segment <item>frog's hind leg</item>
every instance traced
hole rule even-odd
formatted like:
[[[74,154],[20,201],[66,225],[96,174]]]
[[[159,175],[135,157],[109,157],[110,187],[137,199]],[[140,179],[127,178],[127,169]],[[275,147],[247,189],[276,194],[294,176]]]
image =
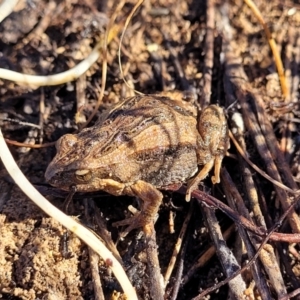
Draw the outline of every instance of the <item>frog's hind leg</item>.
[[[132,194],[138,197],[142,200],[142,207],[141,211],[134,216],[130,218],[120,221],[114,223],[113,226],[122,226],[129,225],[122,234],[123,237],[127,235],[130,231],[136,228],[142,227],[154,221],[155,217],[158,212],[159,207],[162,201],[163,197],[162,193],[159,191],[152,185],[146,182],[140,180],[135,183],[129,187],[130,191],[129,194]]]

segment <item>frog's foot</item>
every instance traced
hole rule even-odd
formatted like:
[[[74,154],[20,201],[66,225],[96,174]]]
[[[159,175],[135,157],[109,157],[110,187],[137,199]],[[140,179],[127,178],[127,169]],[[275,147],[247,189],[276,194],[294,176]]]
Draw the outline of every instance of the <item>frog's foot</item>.
[[[142,227],[153,222],[158,212],[159,207],[162,201],[163,196],[161,192],[157,190],[154,186],[146,182],[139,180],[130,186],[130,194],[139,197],[142,201],[142,207],[141,211],[134,216],[130,218],[126,219],[122,221],[116,222],[112,225],[117,226],[124,226],[129,225],[122,234],[123,238],[127,234],[132,230],[136,228]]]
[[[122,237],[124,237],[132,230],[140,227],[144,227],[144,226],[149,224],[152,222],[154,222],[155,216],[156,215],[153,216],[142,211],[143,212],[138,212],[132,217],[130,217],[121,221],[115,222],[114,221],[113,226],[117,227],[122,226],[128,226],[121,234]]]

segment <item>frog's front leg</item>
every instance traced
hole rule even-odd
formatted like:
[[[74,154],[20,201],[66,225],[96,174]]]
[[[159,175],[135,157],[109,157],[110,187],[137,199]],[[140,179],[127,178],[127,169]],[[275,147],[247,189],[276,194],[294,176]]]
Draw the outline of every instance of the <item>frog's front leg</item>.
[[[203,179],[205,179],[212,168],[214,164],[214,160],[212,159],[205,165],[204,166],[201,170],[188,184],[188,185],[186,193],[186,201],[188,201],[189,202],[191,197],[191,193],[198,188],[198,186]]]
[[[129,225],[122,234],[124,236],[129,233],[133,229],[138,228],[146,225],[150,223],[154,220],[157,213],[160,205],[162,201],[163,197],[162,193],[159,191],[152,185],[144,181],[139,180],[130,186],[126,188],[125,193],[139,197],[142,201],[142,206],[141,211],[134,216],[124,220],[116,222],[112,225],[116,226],[120,226]]]
[[[223,109],[216,105],[210,105],[204,109],[199,119],[198,126],[199,135],[198,146],[198,161],[199,165],[203,165],[203,167],[197,175],[189,182],[186,195],[186,201],[189,201],[193,190],[197,189],[199,184],[208,174],[214,165],[214,176],[212,176],[212,183],[215,184],[220,182],[220,174],[221,164],[224,157],[229,146],[229,140],[227,124]]]
[[[214,176],[211,177],[212,183],[215,184],[220,182],[220,173],[221,165],[224,155],[217,155],[217,156],[210,159],[204,166],[201,170],[188,184],[186,195],[186,201],[190,201],[191,195],[192,192],[197,189],[200,182],[206,178],[210,171],[213,167],[214,165]]]

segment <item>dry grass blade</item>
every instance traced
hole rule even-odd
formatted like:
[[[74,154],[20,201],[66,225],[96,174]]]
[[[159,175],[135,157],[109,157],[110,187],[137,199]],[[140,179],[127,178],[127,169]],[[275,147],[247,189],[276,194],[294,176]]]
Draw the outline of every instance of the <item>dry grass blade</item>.
[[[102,66],[101,89],[98,97],[97,102],[92,113],[89,117],[87,121],[85,122],[81,128],[82,129],[86,127],[90,122],[96,114],[102,102],[106,85],[107,65],[107,47],[111,40],[119,33],[120,29],[121,29],[120,24],[115,24],[114,22],[116,18],[119,11],[123,5],[124,3],[121,1],[118,5],[118,6],[112,17],[110,19],[107,30],[106,29],[105,37],[103,42],[102,51],[103,58],[102,65]]]
[[[111,253],[90,230],[84,227],[73,219],[62,212],[53,205],[38,192],[30,183],[18,167],[13,158],[4,140],[1,130],[0,131],[0,157],[8,172],[24,193],[38,206],[47,214],[57,220],[68,229],[73,232],[90,247],[105,260],[109,260],[112,261],[111,268],[123,289],[126,296],[130,299],[138,299],[135,291],[126,275],[125,271],[120,264]]]
[[[300,190],[295,191],[291,189],[282,183],[274,179],[262,170],[251,161],[246,154],[245,151],[244,151],[236,140],[234,136],[231,131],[229,131],[229,135],[232,141],[237,149],[239,153],[248,164],[256,171],[265,178],[271,182],[275,185],[282,189],[287,191],[293,194],[299,194],[300,192]]]
[[[164,277],[165,286],[168,284],[170,277],[175,265],[177,258],[178,254],[179,256],[180,251],[187,228],[193,211],[192,210],[193,204],[192,206],[191,204],[190,209],[185,219],[180,232],[175,246],[173,251],[172,256],[165,274]]]
[[[285,76],[284,71],[283,64],[281,59],[280,54],[278,51],[275,40],[272,35],[261,13],[255,4],[252,0],[244,0],[246,4],[250,7],[253,12],[262,26],[265,32],[267,38],[274,57],[275,62],[277,69],[282,90],[283,98],[287,101],[291,100],[290,99],[290,95],[289,90]]]
[[[128,83],[124,76],[121,59],[121,47],[126,30],[133,16],[137,10],[142,4],[145,1],[143,0],[139,0],[135,5],[131,11],[129,15],[126,19],[126,21],[121,36],[118,49],[118,57],[119,67],[121,75],[122,80],[123,80],[129,89],[132,89],[131,85]],[[142,95],[144,94],[136,90],[133,91],[138,94]]]

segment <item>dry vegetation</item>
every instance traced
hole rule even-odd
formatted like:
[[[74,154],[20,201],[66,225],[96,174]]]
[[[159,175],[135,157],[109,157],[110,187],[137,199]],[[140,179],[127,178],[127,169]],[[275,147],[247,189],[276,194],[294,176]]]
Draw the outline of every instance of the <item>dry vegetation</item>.
[[[75,80],[56,85],[16,83],[12,80],[5,80],[4,69],[26,74],[46,76],[61,73],[75,67],[90,54],[96,45],[102,45],[110,17],[116,16],[107,53],[106,89],[97,116],[121,99],[133,95],[133,89],[145,93],[156,93],[161,91],[188,90],[197,95],[200,106],[216,103],[226,108],[229,127],[238,145],[232,143],[222,171],[221,184],[213,187],[209,178],[204,182],[194,202],[186,203],[182,194],[171,190],[164,192],[165,197],[156,226],[160,266],[162,274],[169,279],[165,291],[165,299],[200,299],[201,292],[232,275],[250,260],[264,242],[251,267],[202,299],[219,299],[229,297],[233,299],[287,299],[300,296],[300,223],[298,206],[290,206],[299,199],[300,157],[299,121],[300,29],[300,7],[297,1],[255,1],[271,34],[268,38],[262,25],[245,1],[207,1],[145,0],[129,24],[121,46],[121,58],[124,77],[132,89],[126,85],[120,73],[118,55],[121,31],[129,14],[136,2],[128,1],[117,11],[117,1],[74,0],[56,1],[20,0],[14,10],[0,24],[0,123],[2,133],[7,139],[33,145],[55,142],[62,134],[75,132],[86,122],[97,102],[101,86],[103,55],[83,74]],[[54,220],[48,217],[20,192],[1,164],[0,179],[0,293],[3,299],[101,299],[100,285],[94,284],[100,274],[104,299],[125,299],[119,284],[111,272],[109,261],[98,260],[84,243]],[[142,234],[136,229],[123,240],[119,240],[119,232],[111,223],[124,219],[128,205],[135,201],[129,197],[115,197],[101,192],[74,196],[74,216],[104,239],[110,249],[121,262],[140,299],[150,299],[151,285],[158,279],[150,277],[147,266],[147,255],[149,248]],[[11,152],[27,178],[57,207],[62,208],[65,194],[48,186],[44,179],[44,172],[55,152],[55,147],[34,148],[10,146]],[[273,52],[268,44],[273,37],[285,70],[285,85],[279,78]],[[184,231],[183,242],[173,272],[168,267],[180,231]],[[248,157],[259,169],[255,169],[242,156]],[[290,213],[283,221],[283,215],[290,207]],[[170,221],[175,221],[172,234]]]

